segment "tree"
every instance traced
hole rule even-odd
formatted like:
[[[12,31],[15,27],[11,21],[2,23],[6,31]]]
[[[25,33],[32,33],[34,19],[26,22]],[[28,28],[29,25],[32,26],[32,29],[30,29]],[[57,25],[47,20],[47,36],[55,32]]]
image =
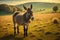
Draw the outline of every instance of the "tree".
[[[53,9],[54,12],[57,12],[58,8],[57,6],[54,6]]]

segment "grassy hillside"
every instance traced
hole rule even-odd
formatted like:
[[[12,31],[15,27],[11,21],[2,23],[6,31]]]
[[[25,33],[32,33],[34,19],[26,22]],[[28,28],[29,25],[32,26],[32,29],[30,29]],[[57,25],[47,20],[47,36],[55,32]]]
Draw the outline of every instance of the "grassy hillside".
[[[48,11],[49,10],[53,11],[52,10],[52,9],[54,6],[58,6],[58,7],[60,11],[60,4],[58,3],[51,3],[39,2],[30,2],[30,3],[26,3],[18,5],[15,5],[18,7],[22,9],[23,9],[23,5],[25,5],[27,8],[30,7],[31,3],[33,5],[33,10],[34,12],[43,10],[44,9]]]
[[[60,12],[60,3],[51,3],[39,2],[28,2],[30,3],[26,3],[13,6],[13,5],[1,4],[0,5],[0,15],[4,15],[7,14],[5,15],[10,14],[14,14],[12,13],[16,11],[20,11],[24,12],[25,11],[23,7],[24,4],[28,9],[32,3],[33,6],[32,11],[36,13],[36,12],[43,13],[53,12],[52,8],[55,6],[59,7],[58,8],[58,12]]]
[[[0,15],[5,15],[12,14],[16,11],[21,11],[21,9],[15,6],[11,5],[4,4],[0,4]]]

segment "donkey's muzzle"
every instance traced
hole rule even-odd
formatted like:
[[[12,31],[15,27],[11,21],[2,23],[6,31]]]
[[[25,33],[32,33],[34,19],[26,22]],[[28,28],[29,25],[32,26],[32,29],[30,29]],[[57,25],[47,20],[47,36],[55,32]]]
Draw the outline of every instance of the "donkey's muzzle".
[[[34,19],[33,15],[31,18],[32,22]]]

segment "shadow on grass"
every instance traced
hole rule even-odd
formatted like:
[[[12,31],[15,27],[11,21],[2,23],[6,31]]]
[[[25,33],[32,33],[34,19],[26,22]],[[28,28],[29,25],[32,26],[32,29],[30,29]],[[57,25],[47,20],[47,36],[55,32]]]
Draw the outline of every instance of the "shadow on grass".
[[[1,40],[23,40],[23,38],[18,38],[17,36],[15,39],[13,35],[7,35],[9,36],[5,36],[1,38],[0,39]]]
[[[54,40],[60,40],[60,36],[56,36],[58,37]]]

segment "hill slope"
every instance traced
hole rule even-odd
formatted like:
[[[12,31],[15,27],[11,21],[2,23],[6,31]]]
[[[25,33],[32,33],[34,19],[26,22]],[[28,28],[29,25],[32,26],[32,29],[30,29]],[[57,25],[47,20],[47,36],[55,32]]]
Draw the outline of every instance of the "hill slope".
[[[21,11],[20,8],[16,7],[16,6],[4,4],[0,4],[0,15],[9,14],[10,14],[16,11]]]
[[[57,6],[60,8],[60,4],[58,3],[51,3],[39,2],[31,2],[22,4],[18,5],[15,5],[18,7],[22,9],[23,9],[23,5],[27,6],[25,7],[30,7],[31,3],[33,6],[33,11],[36,11],[42,9],[52,9],[52,7]]]

